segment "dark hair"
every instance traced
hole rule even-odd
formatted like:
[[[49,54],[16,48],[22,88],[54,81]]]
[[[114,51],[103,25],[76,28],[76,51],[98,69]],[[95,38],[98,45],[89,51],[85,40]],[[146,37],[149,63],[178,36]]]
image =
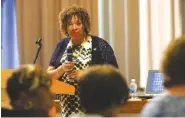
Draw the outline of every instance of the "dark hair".
[[[128,87],[125,79],[117,69],[109,65],[95,65],[97,66],[92,66],[88,68],[79,74],[78,78],[79,80],[79,84],[80,100],[81,104],[85,111],[85,113],[99,113],[111,108],[114,106],[119,106],[125,103],[127,100],[129,96],[129,89]]]
[[[175,39],[177,40],[172,40],[166,49],[161,65],[161,69],[164,74],[165,77],[168,77],[164,80],[164,84],[166,88],[171,87],[175,85],[180,85],[185,84],[185,52],[185,37],[182,36],[182,37]]]
[[[86,9],[83,8],[76,5],[73,5],[71,6],[66,9],[64,9],[60,12],[59,17],[60,28],[63,33],[68,36],[67,28],[70,20],[71,20],[72,16],[76,16],[81,20],[84,30],[85,35],[89,34],[90,28],[90,19],[88,14],[86,10]]]
[[[23,65],[16,71],[12,74],[12,76],[8,79],[7,86],[7,91],[9,96],[11,100],[11,102],[15,101],[15,100],[19,99],[19,96],[21,92],[30,93],[35,93],[38,89],[40,87],[44,87],[49,89],[51,85],[51,80],[44,70],[37,66],[31,65]]]

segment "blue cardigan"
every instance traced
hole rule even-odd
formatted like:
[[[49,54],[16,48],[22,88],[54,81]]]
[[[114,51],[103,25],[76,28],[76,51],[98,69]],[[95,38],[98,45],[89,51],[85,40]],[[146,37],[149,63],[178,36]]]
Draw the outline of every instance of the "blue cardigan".
[[[91,36],[92,38],[92,58],[91,65],[100,64],[109,64],[113,65],[113,66],[118,68],[118,65],[115,57],[114,52],[111,46],[104,40],[96,36]],[[57,67],[61,65],[60,60],[70,40],[69,36],[68,38],[65,38],[58,43],[56,48],[54,52],[50,61],[50,66],[53,66],[57,68]]]

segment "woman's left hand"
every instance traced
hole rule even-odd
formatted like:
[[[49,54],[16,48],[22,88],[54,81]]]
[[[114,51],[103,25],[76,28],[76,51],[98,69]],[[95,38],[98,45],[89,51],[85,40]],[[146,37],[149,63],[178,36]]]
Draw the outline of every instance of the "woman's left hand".
[[[67,72],[67,77],[70,79],[76,79],[77,76],[79,72],[79,70],[74,70],[72,71],[68,73]]]

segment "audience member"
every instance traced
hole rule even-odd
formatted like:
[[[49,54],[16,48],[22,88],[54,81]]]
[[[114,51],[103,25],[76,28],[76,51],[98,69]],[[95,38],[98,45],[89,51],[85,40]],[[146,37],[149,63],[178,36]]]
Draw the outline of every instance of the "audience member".
[[[10,104],[12,105],[13,109],[9,110],[4,108],[1,109],[2,117],[44,117],[49,116],[49,111],[53,106],[54,105],[52,97],[50,90],[51,82],[51,80],[46,73],[46,72],[39,67],[32,65],[25,65],[21,67],[15,72],[12,75],[8,80],[7,85],[7,92],[9,96],[10,100]]]
[[[179,38],[171,41],[171,42],[168,46],[164,54],[164,56],[161,65],[161,69],[164,75],[164,86],[166,87],[167,91],[164,95],[153,99],[151,102],[146,105],[141,114],[141,116],[146,117],[185,117],[185,37],[181,37]]]
[[[126,80],[121,74],[118,70],[110,65],[95,65],[97,66],[92,66],[79,73],[78,77],[80,97],[80,102],[87,116],[91,116],[110,117],[114,117],[119,115],[120,111],[120,109],[122,106],[127,100],[129,96],[129,89],[127,85]]]

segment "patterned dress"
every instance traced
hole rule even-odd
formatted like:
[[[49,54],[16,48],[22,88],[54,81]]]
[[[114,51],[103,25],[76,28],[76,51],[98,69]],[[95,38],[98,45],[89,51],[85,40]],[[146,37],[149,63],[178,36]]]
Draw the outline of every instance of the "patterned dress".
[[[82,108],[79,102],[80,102],[79,96],[78,85],[77,81],[75,79],[71,79],[67,78],[67,76],[65,72],[64,74],[60,80],[64,82],[74,86],[75,88],[75,95],[66,95],[62,94],[60,97],[60,104],[62,117],[67,117],[72,114],[75,113],[83,113]],[[71,41],[68,43],[66,50],[70,45],[71,46],[73,47],[73,62],[75,62],[74,70],[80,70],[85,68],[89,66],[91,62],[92,56],[91,51],[92,53],[92,39],[90,39],[84,43],[80,44],[82,45],[78,45],[72,46],[72,45]],[[64,63],[67,59],[67,52],[65,49],[65,51],[60,61],[62,63]]]

